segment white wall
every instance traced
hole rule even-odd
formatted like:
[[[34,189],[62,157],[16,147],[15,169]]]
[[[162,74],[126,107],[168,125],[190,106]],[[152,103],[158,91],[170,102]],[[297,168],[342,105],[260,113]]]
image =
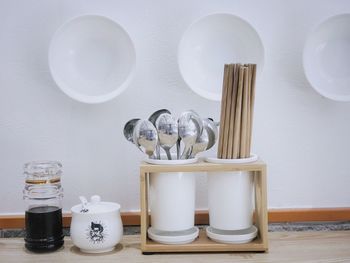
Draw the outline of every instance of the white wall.
[[[302,50],[306,35],[316,24],[330,16],[350,11],[350,2],[346,0],[327,1],[323,0],[297,1],[231,1],[193,1],[180,0],[174,1],[126,1],[10,0],[0,0],[0,201],[0,214],[23,212],[22,190],[23,184],[22,165],[29,160],[47,159],[60,160],[64,166],[64,210],[68,209],[78,202],[77,195],[101,194],[105,200],[120,202],[124,211],[139,209],[139,184],[138,165],[143,156],[137,149],[123,138],[122,129],[125,122],[134,117],[147,118],[154,110],[165,107],[177,114],[186,109],[193,108],[204,116],[219,117],[220,104],[201,98],[189,89],[180,76],[176,58],[177,46],[182,34],[189,24],[200,17],[215,12],[228,12],[238,15],[250,22],[261,36],[265,49],[265,67],[257,88],[253,148],[268,164],[268,193],[269,207],[333,207],[350,206],[350,159],[348,151],[350,147],[350,103],[339,103],[323,98],[313,90],[306,80],[301,63]],[[71,17],[86,13],[95,13],[109,16],[125,27],[135,44],[137,55],[137,65],[136,76],[127,90],[113,101],[99,105],[86,105],[72,100],[60,91],[53,81],[48,68],[47,53],[50,38],[58,27]],[[197,208],[206,208],[205,185],[205,175],[199,175]]]

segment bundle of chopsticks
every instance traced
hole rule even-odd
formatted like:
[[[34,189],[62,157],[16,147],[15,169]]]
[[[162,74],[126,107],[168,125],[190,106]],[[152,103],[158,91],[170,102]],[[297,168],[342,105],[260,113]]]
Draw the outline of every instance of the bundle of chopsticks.
[[[251,142],[252,134],[252,126],[255,92],[256,64],[226,64],[224,67],[224,72],[222,96],[219,139],[218,152],[217,157],[223,159],[234,159],[250,157]]]

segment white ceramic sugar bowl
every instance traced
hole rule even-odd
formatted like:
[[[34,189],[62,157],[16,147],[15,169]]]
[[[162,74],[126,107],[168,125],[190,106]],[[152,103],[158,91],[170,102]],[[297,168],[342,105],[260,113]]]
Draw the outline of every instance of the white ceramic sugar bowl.
[[[123,233],[123,227],[120,214],[120,205],[112,202],[102,202],[100,196],[94,194],[91,198],[89,203],[84,197],[80,197],[82,203],[72,207],[71,210],[72,214],[72,218],[70,230],[71,237],[73,244],[79,248],[82,252],[91,253],[101,253],[111,251],[121,241]]]

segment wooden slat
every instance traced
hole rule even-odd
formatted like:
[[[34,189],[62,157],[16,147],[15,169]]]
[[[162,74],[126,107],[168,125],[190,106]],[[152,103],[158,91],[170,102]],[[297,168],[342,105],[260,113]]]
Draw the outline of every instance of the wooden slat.
[[[260,175],[257,175],[257,172],[255,172],[255,176],[257,180],[256,187],[258,190],[256,188],[255,192],[260,191],[260,195],[257,196],[263,200],[258,200],[257,204],[256,202],[256,207],[260,207],[261,211],[258,213],[256,213],[255,219],[256,217],[259,221],[259,225],[258,226],[260,236],[261,234],[262,243],[267,250],[268,246],[268,241],[267,237],[268,233],[268,220],[267,199],[267,182],[266,165],[262,170]]]
[[[284,209],[270,209],[268,212],[268,219],[269,223],[292,222],[311,222],[344,221],[350,220],[350,207],[344,207],[340,208],[316,208]],[[0,215],[0,229],[7,229],[24,228],[24,215]],[[126,226],[140,226],[140,212],[123,212],[121,213],[123,224]],[[201,210],[196,212],[195,221],[196,225],[207,225],[209,222],[209,218],[208,211]],[[65,214],[63,217],[63,225],[67,228],[70,224],[71,218],[70,214]]]
[[[201,172],[218,171],[219,168],[221,172],[222,171],[255,171],[260,169],[261,165],[265,165],[264,161],[258,160],[252,163],[230,164],[224,164],[226,165],[211,163],[200,160],[199,162],[191,164],[171,165],[154,165],[145,163],[145,162],[141,164],[141,168],[146,170],[150,173],[173,172],[177,172],[180,170],[183,172]]]
[[[160,252],[211,252],[240,251],[265,251],[268,249],[263,242],[259,237],[256,238],[251,242],[243,244],[236,244],[233,247],[232,244],[228,244],[218,243],[213,241],[206,236],[205,230],[200,230],[199,235],[197,239],[191,243],[182,245],[164,245],[153,241],[147,238],[147,245],[143,251],[146,252],[148,251],[153,252],[155,251]]]
[[[149,212],[148,205],[148,186],[147,173],[144,172],[143,169],[140,169],[140,192],[141,212],[140,220],[141,224],[141,246],[146,243],[147,235],[147,229],[149,225],[149,221],[148,210]],[[147,198],[142,198],[145,197]]]

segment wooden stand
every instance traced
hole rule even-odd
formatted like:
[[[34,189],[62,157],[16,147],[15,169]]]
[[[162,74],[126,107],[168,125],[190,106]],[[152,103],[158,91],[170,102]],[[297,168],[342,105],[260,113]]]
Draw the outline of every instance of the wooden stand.
[[[201,161],[195,164],[181,165],[154,165],[143,163],[140,165],[141,207],[141,249],[144,254],[150,254],[156,252],[218,252],[245,251],[266,252],[268,249],[268,235],[267,201],[266,178],[266,165],[263,161],[259,160],[253,163],[237,164],[214,164]],[[181,245],[167,245],[158,243],[151,240],[147,237],[147,230],[150,225],[148,203],[149,178],[151,173],[172,172],[212,172],[214,171],[220,172],[229,171],[250,171],[254,173],[255,205],[255,224],[258,229],[258,235],[252,242],[243,244],[226,244],[214,242],[206,236],[205,230],[200,230],[199,237],[192,243]]]

